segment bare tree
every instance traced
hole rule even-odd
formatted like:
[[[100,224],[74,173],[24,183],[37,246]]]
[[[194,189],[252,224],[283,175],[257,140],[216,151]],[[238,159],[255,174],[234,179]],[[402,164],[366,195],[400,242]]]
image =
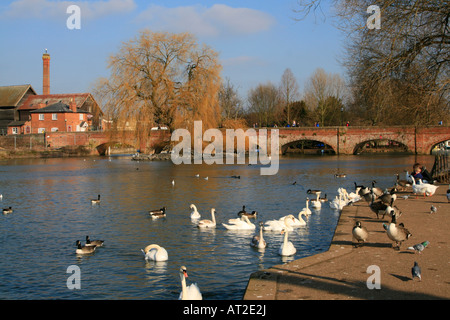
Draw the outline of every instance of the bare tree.
[[[218,95],[219,103],[221,108],[222,114],[222,121],[228,120],[232,120],[230,119],[236,120],[242,115],[243,111],[242,100],[239,96],[238,92],[228,78],[227,78],[225,83],[222,83]]]
[[[287,122],[289,124],[291,124],[291,114],[290,109],[292,102],[297,100],[299,96],[299,86],[295,77],[291,70],[288,67],[284,72],[282,76],[279,91],[280,89],[280,96],[286,108]]]
[[[260,126],[269,126],[273,125],[275,120],[275,116],[278,112],[279,106],[279,91],[277,87],[269,81],[268,83],[264,84],[260,84],[255,88],[249,90],[248,97],[249,111],[254,112],[257,116],[258,122]]]

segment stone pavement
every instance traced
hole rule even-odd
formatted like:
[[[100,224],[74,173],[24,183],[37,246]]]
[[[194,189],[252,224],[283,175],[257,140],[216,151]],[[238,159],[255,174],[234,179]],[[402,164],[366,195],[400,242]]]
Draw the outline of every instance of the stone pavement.
[[[397,220],[398,224],[402,222],[413,235],[401,245],[400,250],[395,250],[381,223],[390,223],[390,217],[386,216],[383,220],[377,219],[375,214],[369,209],[368,203],[363,200],[343,209],[335,231],[334,237],[328,251],[256,272],[251,275],[244,296],[244,300],[397,300],[429,299],[434,300],[450,298],[450,205],[446,198],[447,185],[440,185],[435,195],[427,197],[413,195],[405,200],[400,198],[394,203],[403,213]],[[361,247],[357,248],[353,246],[352,228],[357,219],[369,230],[369,240]],[[367,283],[374,284],[372,280],[376,274],[369,266],[378,266],[381,289],[369,289]],[[406,248],[426,240],[430,242],[421,255]],[[412,279],[411,270],[416,260],[422,271],[422,280]],[[437,212],[430,215],[430,208],[432,204],[437,208]],[[409,191],[400,195],[412,195]]]

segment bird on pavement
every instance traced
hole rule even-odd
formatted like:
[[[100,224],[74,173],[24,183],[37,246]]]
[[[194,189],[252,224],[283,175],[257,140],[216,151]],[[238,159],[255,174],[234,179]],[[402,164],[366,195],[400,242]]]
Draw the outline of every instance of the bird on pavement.
[[[437,212],[437,208],[433,205],[431,205],[430,212],[430,214],[435,213]]]
[[[419,278],[419,281],[421,281],[421,269],[417,262],[414,262],[414,265],[411,270],[412,274],[412,279],[413,281],[415,277]]]
[[[407,248],[409,250],[413,250],[418,253],[421,254],[422,252],[426,247],[429,243],[429,241],[424,241],[424,242],[416,244]]]
[[[362,226],[360,221],[356,221],[355,225],[352,230],[352,233],[354,237],[358,242],[359,243],[355,245],[355,247],[360,246],[368,239],[368,232],[366,228]]]

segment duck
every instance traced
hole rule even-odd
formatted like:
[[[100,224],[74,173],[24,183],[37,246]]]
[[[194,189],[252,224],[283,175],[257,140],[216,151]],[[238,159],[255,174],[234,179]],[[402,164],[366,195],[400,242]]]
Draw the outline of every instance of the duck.
[[[164,207],[160,209],[154,210],[149,211],[149,215],[153,218],[157,218],[166,217],[166,208],[164,205]]]
[[[401,224],[397,225],[397,221],[396,220],[397,216],[395,212],[393,210],[391,213],[391,218],[392,216],[391,222],[387,227],[386,229],[388,237],[393,241],[394,241],[393,248],[399,250],[402,243],[403,242],[411,237],[412,235],[409,231],[409,230],[405,228],[403,224]]]
[[[100,194],[99,194],[97,199],[91,199],[91,204],[99,204],[100,202]]]
[[[192,209],[191,216],[190,214],[191,219],[195,220],[196,219],[200,219],[201,217],[200,213],[197,210],[196,206],[193,204],[191,204],[190,207],[191,211]]]
[[[322,202],[321,202],[319,198],[321,193],[322,192],[317,192],[316,195],[316,199],[312,199],[311,202],[311,207],[316,209],[320,209],[321,207]]]
[[[284,234],[284,238],[283,242],[278,251],[279,255],[284,256],[291,256],[295,254],[297,250],[291,241],[288,241],[288,232],[290,232],[286,229],[282,229],[280,234]]]
[[[211,211],[212,220],[204,219],[199,221],[197,227],[200,228],[214,228],[216,227],[216,223],[215,214],[216,213],[215,208],[212,208]]]
[[[314,190],[308,189],[307,192],[307,194],[314,194],[319,193],[322,191],[320,190]]]
[[[446,192],[446,196],[449,203],[450,203],[450,186],[449,184],[448,190]]]
[[[243,215],[240,219],[232,219],[228,220],[229,224],[226,224],[222,223],[223,226],[228,230],[252,230],[256,228],[254,224],[250,222],[249,218],[247,216]]]
[[[96,246],[98,247],[103,246],[104,242],[104,240],[93,240],[91,241],[89,237],[90,236],[86,236],[86,246]]]
[[[284,229],[288,231],[293,231],[293,225],[295,221],[295,217],[291,214],[286,216],[285,216],[283,220],[270,220],[266,222],[265,223],[263,229],[266,231],[280,231]]]
[[[75,252],[77,253],[75,254],[90,254],[94,252],[95,252],[96,247],[95,245],[89,246],[82,246],[80,240],[77,240],[76,243],[77,248]]]
[[[259,231],[259,235],[254,235],[250,243],[251,246],[258,249],[262,249],[266,248],[267,244],[264,238],[263,237],[263,224],[261,221],[259,224],[260,228]]]
[[[3,208],[3,214],[9,214],[13,212],[13,210],[11,206],[7,208]]]
[[[182,290],[179,297],[179,300],[202,300],[202,295],[200,290],[197,284],[193,283],[188,286],[186,286],[186,278],[188,277],[187,270],[185,266],[181,266],[179,271],[181,282]]]
[[[335,178],[346,178],[346,174],[335,174],[335,176],[334,174]]]
[[[143,249],[141,249],[142,253],[143,253],[146,260],[150,260],[160,262],[169,260],[168,259],[168,254],[165,248],[162,247],[156,244],[152,244],[150,245],[149,245]]]
[[[430,196],[434,195],[434,194],[439,186],[438,186],[431,184],[427,183],[423,183],[421,179],[419,179],[419,183],[422,185],[424,185],[426,189],[425,190],[425,194],[426,196]]]
[[[367,241],[369,234],[366,228],[362,226],[362,225],[360,221],[356,221],[354,226],[352,230],[353,237],[358,241],[358,244],[354,247],[360,246]]]

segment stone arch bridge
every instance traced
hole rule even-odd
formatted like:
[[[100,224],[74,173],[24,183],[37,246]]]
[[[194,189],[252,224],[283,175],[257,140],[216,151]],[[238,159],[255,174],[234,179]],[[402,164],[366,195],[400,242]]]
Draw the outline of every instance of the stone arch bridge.
[[[419,154],[430,154],[433,146],[450,139],[450,126],[415,127],[411,126],[367,127],[349,126],[351,127],[303,127],[279,128],[279,151],[282,155],[289,146],[304,141],[316,141],[326,144],[337,154],[355,154],[359,148],[370,141],[389,140],[399,143],[405,146],[408,152]],[[156,150],[171,141],[171,133],[167,130],[153,130],[148,137],[142,138],[137,137],[134,132],[49,132],[45,134],[47,145],[56,148],[70,145],[81,146],[86,146],[100,154],[104,154],[108,146],[115,143],[123,143],[145,152]],[[267,128],[269,137],[273,128]],[[221,129],[221,130],[225,138],[225,129]],[[255,128],[256,135],[260,129]]]

